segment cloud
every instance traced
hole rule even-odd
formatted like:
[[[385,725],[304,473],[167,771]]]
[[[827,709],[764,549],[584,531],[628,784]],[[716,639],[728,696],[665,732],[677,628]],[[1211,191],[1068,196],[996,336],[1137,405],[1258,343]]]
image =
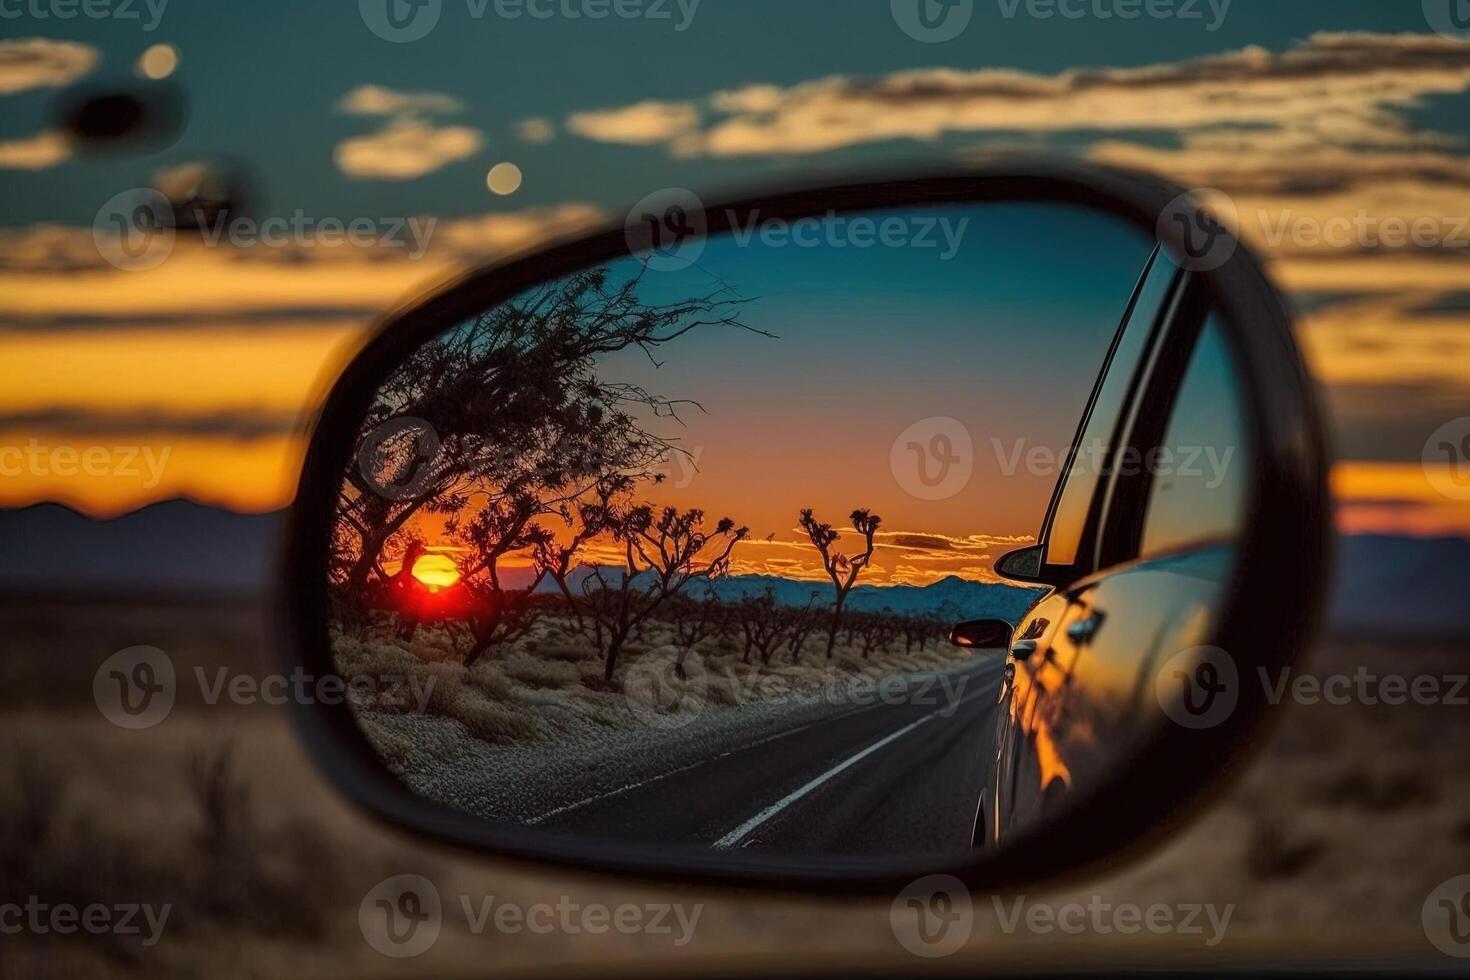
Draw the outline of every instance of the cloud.
[[[0,141],[0,169],[25,170],[34,171],[48,169],[66,160],[71,154],[70,141],[59,131],[45,131],[32,136],[10,141]]]
[[[572,202],[559,206],[500,212],[449,220],[416,219],[425,230],[427,250],[416,260],[407,246],[338,244],[283,247],[211,245],[199,237],[179,236],[165,262],[143,274],[110,266],[99,252],[93,229],[49,224],[0,230],[0,334],[63,325],[74,330],[96,328],[181,330],[224,316],[258,323],[283,331],[295,320],[368,317],[482,262],[606,223],[606,213],[591,204]]]
[[[1048,75],[1009,69],[960,70],[943,68],[904,71],[872,78],[832,76],[783,87],[762,83],[713,94],[704,101],[714,118],[703,130],[697,129],[698,104],[647,102],[574,116],[581,134],[609,143],[665,143],[681,155],[737,156],[810,154],[888,140],[933,140],[951,133],[980,132],[1155,131],[1188,132],[1223,126],[1279,126],[1289,121],[1330,120],[1371,140],[1404,131],[1389,110],[1413,107],[1428,95],[1462,92],[1470,83],[1470,45],[1433,35],[1320,34],[1283,52],[1258,47],[1141,67],[1080,69]]]
[[[99,409],[91,407],[62,405],[0,415],[0,431],[22,431],[53,436],[157,438],[167,436],[207,437],[243,441],[303,433],[304,418],[299,411],[273,411],[257,407],[206,412],[190,415],[147,409]]]
[[[567,130],[589,139],[601,142],[637,145],[652,145],[667,142],[686,135],[695,129],[699,122],[699,111],[692,103],[661,102],[651,100],[624,107],[575,113],[566,119]]]
[[[349,177],[356,179],[407,180],[418,178],[476,154],[483,148],[483,136],[479,130],[461,126],[438,127],[419,119],[395,119],[377,133],[345,139],[335,148],[334,159],[339,169]]]
[[[337,104],[338,111],[351,115],[390,116],[449,114],[460,112],[463,108],[462,103],[452,96],[443,93],[427,92],[407,93],[375,85],[361,85],[349,91]]]
[[[435,246],[451,250],[464,257],[507,254],[541,243],[590,230],[607,222],[607,215],[602,209],[586,203],[570,203],[553,207],[533,208],[518,212],[496,213],[442,222],[436,231]]]
[[[543,117],[533,117],[518,122],[515,126],[516,137],[524,142],[539,145],[551,142],[555,138],[556,132],[554,123],[550,120]]]
[[[98,61],[98,51],[91,46],[75,42],[36,38],[18,40],[0,41],[0,96],[42,87],[62,87],[89,73]]]

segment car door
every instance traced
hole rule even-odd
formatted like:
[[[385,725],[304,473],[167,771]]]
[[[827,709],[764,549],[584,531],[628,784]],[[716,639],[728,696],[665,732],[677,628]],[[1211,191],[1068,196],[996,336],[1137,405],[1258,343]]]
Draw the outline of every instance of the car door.
[[[1218,328],[1209,322],[1199,282],[1159,253],[1146,271],[1094,393],[1040,536],[1033,580],[1054,587],[1028,614],[1015,633],[1007,667],[990,793],[994,801],[981,840],[994,840],[1042,817],[1101,776],[1126,742],[1139,736],[1158,716],[1152,680],[1160,654],[1190,650],[1208,636],[1210,612],[1232,564],[1228,540],[1239,519],[1241,467],[1230,465],[1243,450],[1235,392]]]

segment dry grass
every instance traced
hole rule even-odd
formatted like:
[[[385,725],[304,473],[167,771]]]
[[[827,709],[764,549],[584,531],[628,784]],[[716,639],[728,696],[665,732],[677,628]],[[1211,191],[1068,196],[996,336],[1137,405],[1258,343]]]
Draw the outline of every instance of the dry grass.
[[[605,685],[600,655],[570,620],[545,618],[523,639],[495,651],[467,671],[457,650],[464,645],[443,625],[421,626],[409,642],[395,635],[390,621],[375,622],[360,635],[335,635],[334,648],[338,667],[345,676],[393,677],[411,674],[420,689],[432,684],[427,713],[456,720],[477,736],[493,743],[557,736],[574,719],[609,727],[625,727],[631,715],[626,709],[624,687],[630,671],[657,664],[670,701],[684,697],[716,709],[791,698],[855,684],[874,683],[899,673],[954,667],[964,655],[936,644],[908,653],[898,644],[863,659],[859,651],[839,646],[833,659],[825,658],[825,633],[815,635],[805,644],[800,661],[793,664],[785,648],[767,664],[743,662],[743,645],[726,634],[698,644],[687,683],[666,669],[679,653],[671,627],[652,621],[624,647],[612,685]],[[403,760],[408,750],[402,739],[371,725],[374,742],[390,765]],[[402,704],[382,707],[378,710],[404,711]]]

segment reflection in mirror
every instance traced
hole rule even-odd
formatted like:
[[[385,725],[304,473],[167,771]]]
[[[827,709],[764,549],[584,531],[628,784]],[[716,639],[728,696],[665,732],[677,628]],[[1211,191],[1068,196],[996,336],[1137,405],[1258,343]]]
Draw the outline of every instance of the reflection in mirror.
[[[986,204],[822,217],[806,228],[752,221],[681,254],[624,256],[552,280],[446,329],[397,365],[378,390],[341,486],[331,554],[333,656],[352,686],[354,718],[385,765],[416,793],[480,818],[623,842],[866,857],[933,856],[999,846],[1065,805],[1086,806],[1086,790],[1159,725],[1190,723],[1198,692],[1153,681],[1165,662],[1187,680],[1218,612],[1251,465],[1225,331],[1200,304],[1200,288],[1133,228],[1076,206]],[[1020,551],[1012,567],[1022,583],[996,572],[996,560]]]

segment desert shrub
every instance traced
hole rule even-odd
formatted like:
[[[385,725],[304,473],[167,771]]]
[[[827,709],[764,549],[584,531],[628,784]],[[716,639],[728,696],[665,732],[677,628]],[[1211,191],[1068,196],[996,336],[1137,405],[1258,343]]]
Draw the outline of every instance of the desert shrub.
[[[513,697],[514,685],[499,663],[483,661],[469,672],[465,682],[472,688],[491,700],[510,701]]]
[[[1258,881],[1287,880],[1300,876],[1319,856],[1324,848],[1321,840],[1293,832],[1280,818],[1265,817],[1257,820],[1252,830],[1247,848],[1246,867],[1251,876]]]
[[[708,678],[706,690],[706,699],[711,703],[726,706],[732,706],[741,704],[745,697],[738,681],[732,674],[722,673],[711,673]]]
[[[550,661],[526,657],[508,660],[503,663],[503,667],[508,677],[530,687],[560,689],[574,686],[580,683],[582,672],[576,664],[559,661]]]
[[[572,663],[589,660],[597,660],[597,652],[586,642],[580,644],[574,643],[548,643],[539,650],[539,656],[546,660]]]
[[[539,729],[534,720],[522,713],[498,703],[487,700],[467,688],[460,688],[453,709],[449,716],[460,722],[476,737],[488,742],[509,742],[533,739],[539,734]]]
[[[1350,766],[1337,774],[1321,787],[1317,794],[1322,801],[1332,806],[1347,807],[1374,813],[1385,813],[1434,803],[1439,798],[1435,787],[1422,772],[1403,770],[1385,774],[1372,772],[1359,766]]]

